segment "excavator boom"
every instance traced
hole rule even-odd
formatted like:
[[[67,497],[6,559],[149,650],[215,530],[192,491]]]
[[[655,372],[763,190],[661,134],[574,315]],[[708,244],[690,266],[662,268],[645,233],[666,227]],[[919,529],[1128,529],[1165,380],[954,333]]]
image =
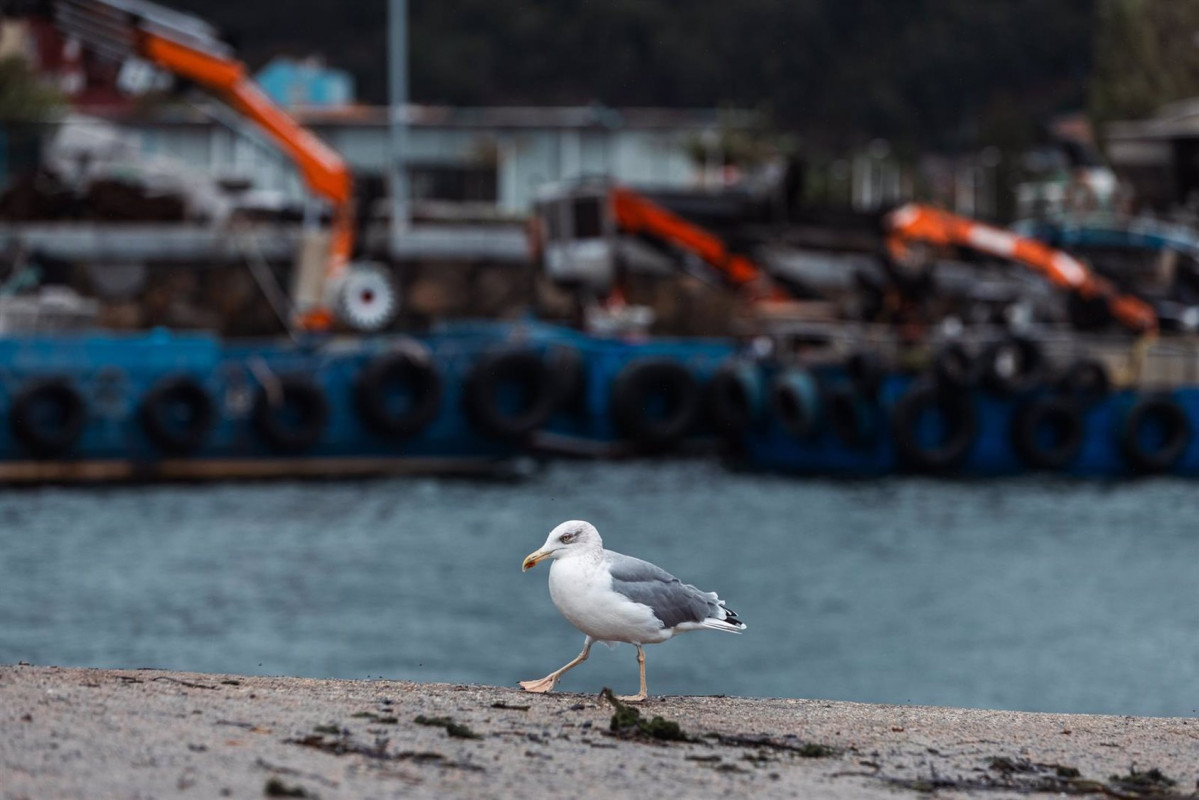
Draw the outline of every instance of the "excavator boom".
[[[264,94],[250,78],[246,68],[217,37],[214,29],[202,20],[141,0],[56,0],[54,17],[59,28],[104,58],[117,61],[134,56],[203,87],[262,129],[294,162],[308,188],[329,203],[332,209],[330,260],[326,277],[334,280],[344,273],[354,248],[353,189],[351,172],[341,156],[296,122]]]
[[[1078,259],[1035,240],[929,206],[911,203],[900,207],[889,214],[886,220],[888,254],[899,262],[909,258],[912,243],[921,242],[940,247],[951,246],[967,247],[986,254],[1022,263],[1045,277],[1056,286],[1074,292],[1084,299],[1102,299],[1115,319],[1135,333],[1149,333],[1157,330],[1158,322],[1155,312],[1147,303],[1131,295],[1121,293],[1114,284],[1093,272]]]
[[[696,256],[718,272],[729,285],[738,288],[763,280],[763,271],[747,257],[731,252],[721,239],[708,231],[687,221],[628,188],[614,187],[609,194],[617,229],[622,232],[642,236],[662,242]]]
[[[156,33],[143,30],[137,38],[139,55],[174,74],[192,81],[204,87],[257,124],[293,159],[310,190],[334,204],[348,203],[351,198],[352,183],[349,171],[339,155],[275,105],[247,75],[245,67],[241,62],[213,55],[167,39]]]
[[[752,300],[758,302],[778,302],[788,299],[789,295],[773,283],[765,271],[749,257],[732,251],[721,238],[699,226],[686,220],[627,187],[615,187],[610,190],[609,198],[617,231],[642,237],[695,256],[716,272],[726,284],[735,289],[749,291]]]

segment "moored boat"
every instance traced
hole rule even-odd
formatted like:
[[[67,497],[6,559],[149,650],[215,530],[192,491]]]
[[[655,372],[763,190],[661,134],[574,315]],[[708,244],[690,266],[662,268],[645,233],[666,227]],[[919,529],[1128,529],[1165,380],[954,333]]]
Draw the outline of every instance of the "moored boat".
[[[975,477],[1045,473],[1114,478],[1150,474],[1199,475],[1199,446],[1193,433],[1199,422],[1199,346],[1193,341],[1157,341],[1132,345],[1120,340],[1039,337],[1034,339],[996,332],[992,335],[950,340],[928,346],[909,347],[849,336],[827,348],[773,359],[755,366],[753,395],[762,398],[738,442],[738,462],[749,467],[790,473],[859,476],[912,473]]]

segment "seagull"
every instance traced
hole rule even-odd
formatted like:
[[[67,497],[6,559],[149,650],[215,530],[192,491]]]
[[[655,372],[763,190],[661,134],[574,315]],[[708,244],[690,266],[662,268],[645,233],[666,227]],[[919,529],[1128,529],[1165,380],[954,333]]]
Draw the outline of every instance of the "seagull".
[[[552,601],[567,620],[586,635],[582,652],[572,661],[541,679],[519,682],[526,691],[539,693],[550,692],[564,673],[586,660],[594,641],[635,644],[640,672],[640,694],[619,699],[638,703],[648,698],[643,645],[666,641],[679,632],[706,629],[737,633],[747,628],[715,593],[702,591],[685,583],[652,563],[604,549],[600,534],[591,523],[572,519],[553,528],[542,547],[525,557],[521,571],[526,571],[544,559],[553,559],[549,574],[549,589]]]

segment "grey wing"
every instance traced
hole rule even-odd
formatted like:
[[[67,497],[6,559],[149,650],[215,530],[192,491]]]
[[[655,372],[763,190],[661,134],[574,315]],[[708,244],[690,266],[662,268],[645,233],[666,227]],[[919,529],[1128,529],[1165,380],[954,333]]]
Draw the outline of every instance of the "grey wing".
[[[649,607],[667,629],[686,622],[699,623],[709,618],[723,619],[722,606],[715,593],[705,593],[691,585],[685,584],[671,574],[651,563],[610,551],[604,551],[612,578],[612,589],[636,602]]]

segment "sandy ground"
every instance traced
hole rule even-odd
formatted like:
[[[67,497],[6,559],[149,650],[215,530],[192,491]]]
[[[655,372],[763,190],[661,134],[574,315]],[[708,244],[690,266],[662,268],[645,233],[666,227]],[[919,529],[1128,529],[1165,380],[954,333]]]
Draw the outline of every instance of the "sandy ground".
[[[528,695],[517,689],[382,681],[344,681],[0,665],[0,798],[114,798],[307,796],[324,798],[447,797],[718,797],[893,798],[933,792],[939,797],[1006,797],[1039,793],[1068,793],[1104,797],[1199,797],[1199,720],[1018,713],[798,700],[697,697],[654,698],[638,708],[645,720],[657,715],[677,723],[692,741],[667,741],[610,730],[614,708],[599,696],[575,694]]]

